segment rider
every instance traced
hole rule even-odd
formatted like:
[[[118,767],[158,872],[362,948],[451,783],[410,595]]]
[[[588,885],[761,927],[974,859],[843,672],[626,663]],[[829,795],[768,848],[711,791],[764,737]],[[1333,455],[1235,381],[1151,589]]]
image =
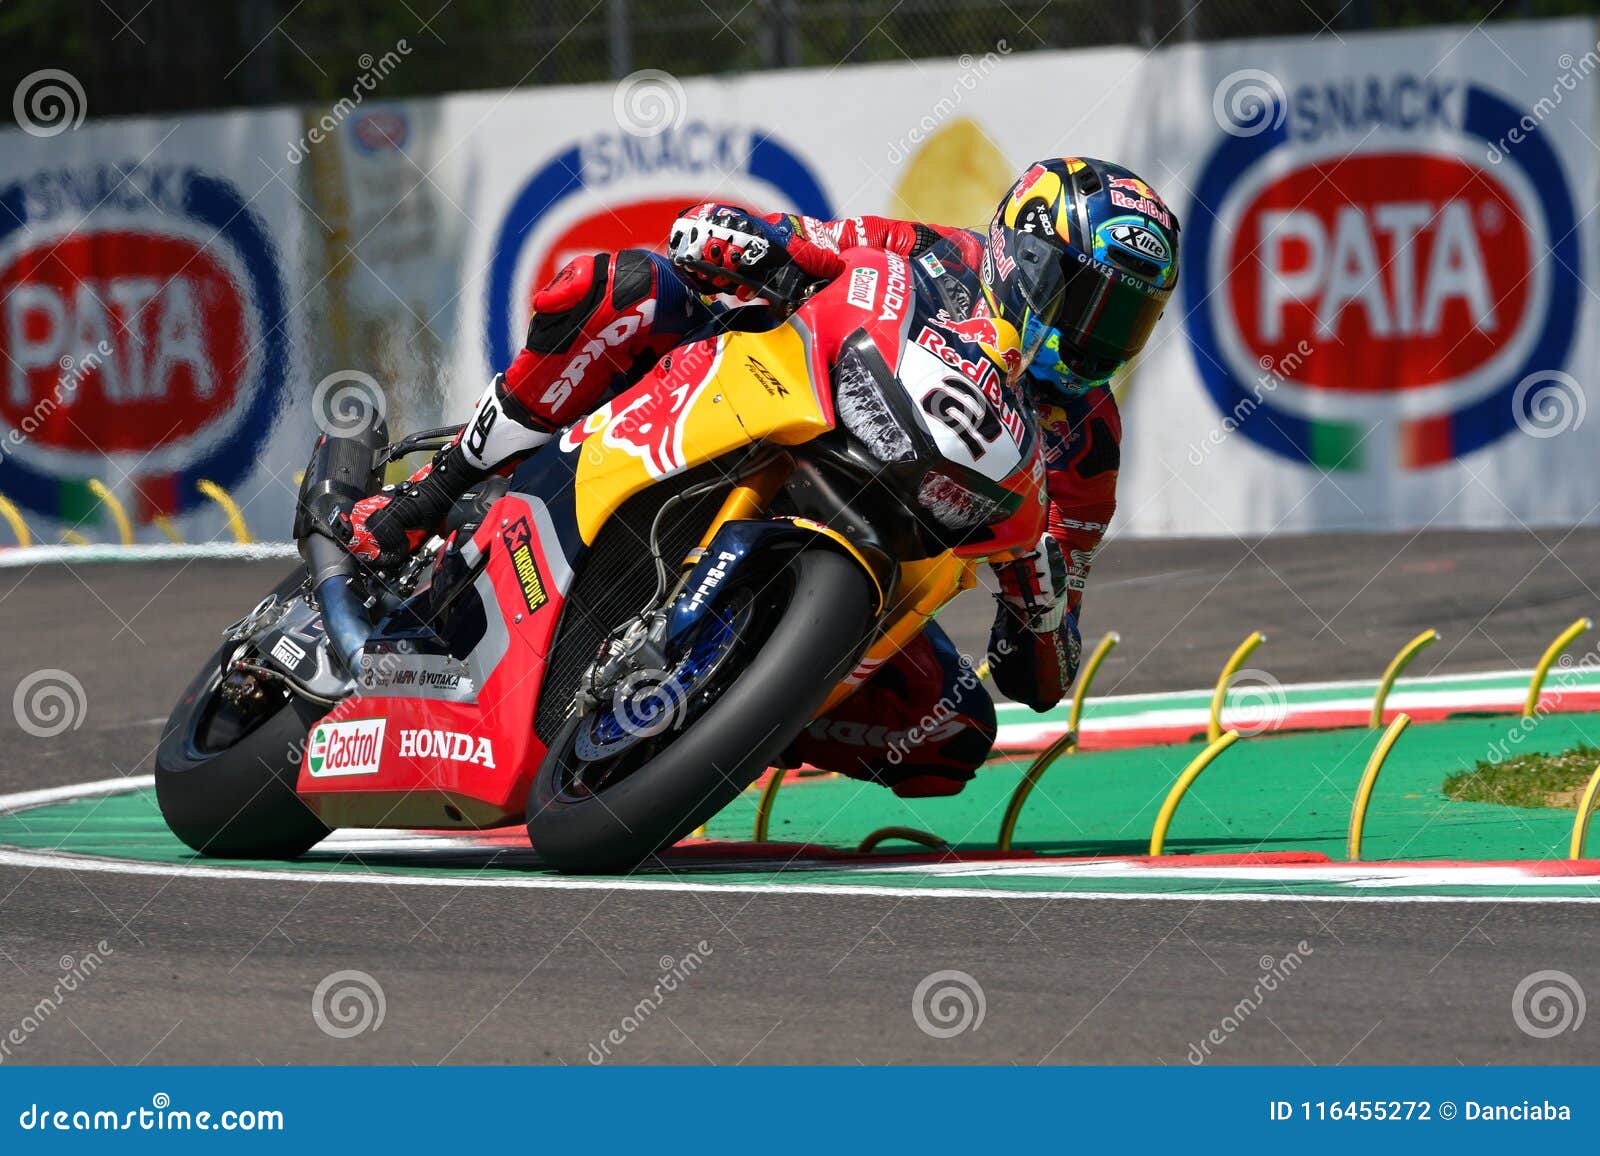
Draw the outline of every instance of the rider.
[[[464,491],[637,380],[665,353],[715,318],[717,293],[753,296],[748,287],[705,271],[711,266],[760,284],[791,264],[813,279],[831,279],[847,268],[840,251],[864,246],[981,271],[981,292],[971,316],[1000,316],[1024,339],[1021,388],[1039,416],[1050,498],[1046,532],[1030,555],[993,567],[998,605],[989,644],[992,677],[999,691],[1042,712],[1059,702],[1073,683],[1081,650],[1077,618],[1086,577],[1114,507],[1121,426],[1108,382],[1141,349],[1176,284],[1178,224],[1152,188],[1123,166],[1070,156],[1036,162],[1012,185],[985,233],[868,216],[829,221],[783,214],[762,217],[733,206],[708,202],[686,210],[672,226],[666,258],[640,249],[574,258],[535,296],[525,347],[485,391],[464,433],[408,481],[358,504],[351,513],[349,548],[364,559],[389,565],[421,545]],[[873,671],[851,697],[807,728],[789,754],[823,768],[882,783],[905,797],[955,794],[987,755],[997,730],[993,704],[946,634],[931,622],[917,639]]]

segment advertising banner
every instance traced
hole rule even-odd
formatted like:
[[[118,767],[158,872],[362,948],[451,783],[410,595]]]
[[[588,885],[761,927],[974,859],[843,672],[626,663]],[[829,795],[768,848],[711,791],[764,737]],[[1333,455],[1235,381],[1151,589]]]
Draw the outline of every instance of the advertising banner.
[[[1147,176],[1178,210],[1183,223],[1182,283],[1157,341],[1148,349],[1128,395],[1122,530],[1145,534],[1262,534],[1276,531],[1544,524],[1594,520],[1597,500],[1589,466],[1600,446],[1600,423],[1585,423],[1586,386],[1596,364],[1594,266],[1596,56],[1594,24],[1574,21],[1344,37],[1340,42],[1262,41],[1179,48],[1163,54],[1163,82],[1186,95],[1154,102]]]
[[[18,131],[0,135],[0,371],[0,491],[36,529],[83,527],[89,537],[105,522],[95,486],[105,486],[137,524],[189,525],[190,537],[209,538],[224,526],[224,515],[198,483],[214,482],[280,534],[287,531],[293,463],[281,452],[301,319],[295,287],[302,212],[291,186],[275,176],[284,143],[294,136],[295,113],[279,112],[86,125],[68,132]],[[308,421],[298,439],[303,457]]]
[[[1181,285],[1143,357],[1116,386],[1125,415],[1117,534],[1182,536],[1595,521],[1587,466],[1600,448],[1600,420],[1586,421],[1586,380],[1597,363],[1594,202],[1599,187],[1596,24],[1575,20],[1160,48],[1014,54],[1005,43],[956,59],[686,80],[647,68],[618,83],[383,102],[382,77],[336,106],[61,126],[0,133],[0,492],[49,540],[70,529],[106,541],[113,531],[97,486],[120,498],[143,541],[170,531],[204,541],[227,524],[202,479],[233,493],[258,537],[287,534],[292,482],[314,431],[312,397],[331,380],[376,383],[397,432],[455,420],[522,344],[533,291],[574,255],[629,246],[660,248],[675,213],[706,198],[821,217],[875,214],[981,227],[1016,172],[1038,157],[1078,153],[1126,162],[1159,190],[1181,220]]]

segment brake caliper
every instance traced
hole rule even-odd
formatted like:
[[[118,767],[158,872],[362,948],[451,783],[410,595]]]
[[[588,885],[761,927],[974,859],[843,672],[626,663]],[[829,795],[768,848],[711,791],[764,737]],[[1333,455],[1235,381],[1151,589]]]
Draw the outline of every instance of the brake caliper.
[[[690,645],[680,659],[669,666],[657,643],[666,617],[660,612],[639,620],[608,641],[586,675],[579,708],[589,716],[576,737],[575,754],[588,761],[611,757],[642,741],[686,724],[693,695],[707,684],[738,637],[738,621],[747,616],[715,612],[708,617],[704,633]]]

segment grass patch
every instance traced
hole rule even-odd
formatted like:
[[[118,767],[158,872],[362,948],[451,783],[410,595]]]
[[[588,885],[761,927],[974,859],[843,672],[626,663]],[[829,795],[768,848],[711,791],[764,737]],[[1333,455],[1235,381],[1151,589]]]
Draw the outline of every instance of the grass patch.
[[[1528,753],[1495,764],[1482,759],[1470,770],[1451,774],[1443,784],[1443,793],[1452,800],[1525,807],[1575,810],[1583,790],[1600,760],[1600,749],[1586,744],[1558,754]]]

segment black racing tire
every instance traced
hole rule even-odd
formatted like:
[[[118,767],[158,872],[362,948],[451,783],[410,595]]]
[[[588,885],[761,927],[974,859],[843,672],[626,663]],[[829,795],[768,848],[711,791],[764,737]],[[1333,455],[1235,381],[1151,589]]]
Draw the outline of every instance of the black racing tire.
[[[829,547],[799,551],[787,564],[792,578],[790,596],[769,634],[730,686],[659,753],[620,781],[593,794],[565,792],[574,739],[582,719],[574,717],[562,728],[535,776],[528,798],[527,823],[531,844],[545,863],[563,872],[597,874],[624,872],[640,865],[708,820],[735,798],[799,735],[830,693],[856,664],[870,637],[875,596],[871,581],[858,563]]]
[[[170,717],[156,755],[155,780],[158,803],[170,830],[198,854],[217,858],[284,859],[301,855],[331,832],[294,792],[301,758],[310,728],[328,709],[288,694],[271,714],[250,722],[235,741],[212,749],[200,736],[217,710],[222,652],[220,648],[181,696]]]

